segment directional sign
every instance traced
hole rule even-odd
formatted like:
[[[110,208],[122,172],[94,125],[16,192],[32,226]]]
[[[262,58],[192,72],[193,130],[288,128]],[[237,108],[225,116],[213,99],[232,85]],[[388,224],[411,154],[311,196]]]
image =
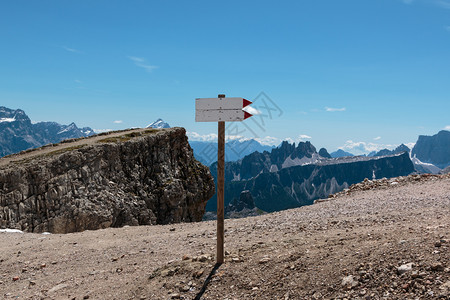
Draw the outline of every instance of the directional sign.
[[[251,114],[243,110],[243,108],[253,103],[243,98],[234,97],[226,98],[224,94],[219,94],[217,98],[200,98],[196,99],[196,122],[218,122],[218,149],[217,172],[217,264],[222,264],[224,261],[224,184],[225,178],[224,174],[225,154],[225,121],[242,121],[252,116]]]
[[[235,97],[231,97],[229,98],[200,98],[196,99],[196,122],[201,122],[238,121],[242,121],[252,116],[251,114],[243,110],[243,108],[251,104],[252,102],[243,98]]]

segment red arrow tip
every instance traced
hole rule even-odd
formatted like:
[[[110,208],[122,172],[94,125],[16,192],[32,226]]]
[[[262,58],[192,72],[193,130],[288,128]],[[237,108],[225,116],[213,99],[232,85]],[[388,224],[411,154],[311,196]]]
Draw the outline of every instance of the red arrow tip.
[[[252,102],[246,99],[243,99],[243,107],[245,107],[251,104],[252,104]]]
[[[248,118],[253,116],[253,115],[245,111],[244,112],[244,120]]]

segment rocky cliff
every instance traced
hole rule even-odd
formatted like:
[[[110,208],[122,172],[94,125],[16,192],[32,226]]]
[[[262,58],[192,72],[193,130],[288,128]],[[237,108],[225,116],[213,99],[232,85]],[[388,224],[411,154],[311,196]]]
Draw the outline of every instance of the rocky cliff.
[[[32,232],[43,232],[64,233],[127,225],[165,224],[173,222],[201,221],[207,200],[214,194],[214,182],[209,170],[194,159],[183,128],[170,129],[138,129],[105,135],[79,139],[72,142],[53,145],[0,159],[0,226]]]

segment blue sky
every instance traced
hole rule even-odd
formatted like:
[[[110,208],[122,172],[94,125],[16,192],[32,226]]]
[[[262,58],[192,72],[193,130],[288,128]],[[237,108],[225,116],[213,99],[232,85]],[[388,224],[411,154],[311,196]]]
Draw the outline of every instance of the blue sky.
[[[219,93],[253,100],[260,95],[255,105],[264,115],[233,126],[227,133],[278,143],[282,139],[309,140],[318,148],[325,147],[331,152],[342,146],[348,150],[356,146],[373,149],[416,141],[419,134],[430,135],[450,126],[450,0],[345,0],[285,1],[131,1],[98,0],[58,1],[0,1],[0,105],[24,109],[33,121],[55,121],[65,124],[72,122],[97,129],[116,129],[145,126],[160,117],[173,126],[185,126],[191,138],[208,139],[218,130],[215,123],[195,123],[194,99],[200,97],[215,97]]]

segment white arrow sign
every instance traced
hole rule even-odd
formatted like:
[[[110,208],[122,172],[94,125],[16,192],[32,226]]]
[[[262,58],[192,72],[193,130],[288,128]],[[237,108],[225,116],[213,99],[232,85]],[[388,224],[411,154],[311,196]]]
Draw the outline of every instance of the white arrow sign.
[[[253,103],[243,98],[235,97],[231,97],[229,98],[200,98],[196,99],[196,122],[215,122],[224,121],[228,122],[233,121],[242,121],[252,116],[251,114],[243,110],[243,108]]]

